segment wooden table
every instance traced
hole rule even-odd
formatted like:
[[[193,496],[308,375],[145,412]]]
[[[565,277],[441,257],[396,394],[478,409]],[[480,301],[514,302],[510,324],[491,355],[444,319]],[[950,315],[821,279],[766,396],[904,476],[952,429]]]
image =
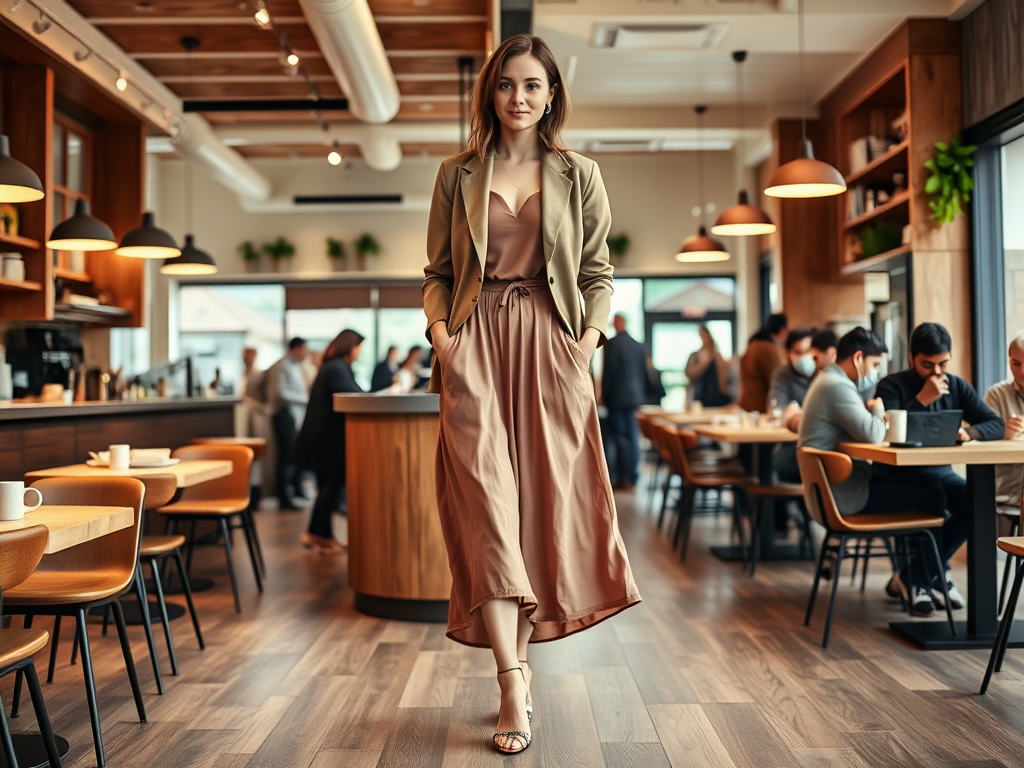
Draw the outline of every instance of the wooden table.
[[[967,621],[957,623],[957,636],[953,637],[946,622],[927,621],[893,622],[890,627],[928,650],[976,648],[991,648],[998,627],[997,606],[997,563],[995,549],[997,535],[997,519],[995,485],[995,464],[1024,464],[1024,442],[1000,441],[973,441],[957,446],[933,448],[893,448],[885,444],[842,443],[838,449],[855,458],[869,460],[892,466],[919,467],[963,464],[967,466],[967,501],[971,519],[968,538]],[[1024,624],[1018,623],[1010,642],[1015,647],[1024,647]]]
[[[0,521],[0,532],[14,531],[38,525],[44,525],[49,531],[48,541],[43,554],[52,554],[131,526],[134,521],[134,509],[124,507],[47,505],[43,505],[27,513],[21,521]]]
[[[134,477],[139,478],[147,476],[173,474],[177,480],[177,487],[181,489],[230,475],[232,471],[232,462],[224,460],[187,460],[167,467],[149,468],[132,468],[117,471],[102,467],[92,467],[84,463],[33,471],[25,474],[25,480],[27,484],[42,478],[55,477]]]
[[[734,425],[704,426],[692,426],[693,431],[699,435],[721,443],[756,445],[756,469],[760,485],[772,485],[774,481],[772,455],[776,444],[797,442],[798,435],[783,427],[760,427],[746,428]],[[770,515],[762,515],[760,529],[756,534],[760,539],[759,561],[805,559],[804,555],[798,546],[776,546],[774,525]],[[736,546],[712,547],[712,552],[722,559],[729,561],[743,561],[745,557],[742,547]]]
[[[708,408],[698,413],[688,412],[667,412],[653,413],[649,415],[666,419],[674,424],[682,426],[699,425],[712,425],[716,419],[726,417],[739,418],[740,411],[726,408]]]

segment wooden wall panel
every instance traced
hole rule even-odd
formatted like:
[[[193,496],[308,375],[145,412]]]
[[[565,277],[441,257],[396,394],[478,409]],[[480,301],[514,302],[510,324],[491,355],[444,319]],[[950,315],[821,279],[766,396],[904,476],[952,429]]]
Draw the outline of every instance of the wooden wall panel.
[[[963,79],[963,124],[970,127],[1024,98],[1024,4],[1018,0],[988,0],[965,19],[962,25]]]
[[[77,454],[76,431],[74,424],[65,422],[59,425],[32,426],[25,429],[23,433],[23,465],[26,472],[49,467],[66,465],[83,461],[85,457],[81,457]]]
[[[972,379],[972,324],[970,294],[970,265],[968,252],[963,250],[945,251],[913,252],[913,320],[915,325],[925,322],[939,322],[948,329],[953,339],[951,372],[969,381]]]

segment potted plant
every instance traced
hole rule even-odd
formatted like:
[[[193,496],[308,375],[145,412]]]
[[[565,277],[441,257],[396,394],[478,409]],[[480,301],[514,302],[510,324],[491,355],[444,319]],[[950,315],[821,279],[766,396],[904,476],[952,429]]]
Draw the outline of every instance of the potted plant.
[[[630,244],[630,239],[628,235],[624,233],[616,235],[609,235],[606,239],[609,251],[609,255],[612,262],[617,264],[624,258],[628,251]]]
[[[366,268],[366,260],[368,256],[376,256],[380,254],[381,248],[377,240],[370,233],[363,233],[355,242],[359,270],[364,271]]]
[[[932,210],[932,218],[939,226],[953,221],[954,217],[965,214],[962,203],[969,203],[974,184],[969,170],[974,164],[973,156],[977,150],[976,146],[962,145],[959,136],[954,135],[948,143],[937,141],[934,145],[936,151],[935,156],[924,164],[925,168],[932,173],[925,184],[925,193],[932,196],[929,205]]]
[[[237,247],[237,251],[243,260],[246,271],[251,273],[259,271],[259,266],[260,254],[252,242],[247,240],[243,242]]]
[[[289,259],[295,254],[295,246],[283,236],[279,236],[275,241],[263,244],[262,249],[272,260],[273,268],[275,272],[279,272],[283,271],[285,260]]]
[[[345,246],[343,242],[334,238],[328,237],[326,240],[326,254],[332,264],[334,271],[341,271],[345,269],[347,265],[347,255]]]

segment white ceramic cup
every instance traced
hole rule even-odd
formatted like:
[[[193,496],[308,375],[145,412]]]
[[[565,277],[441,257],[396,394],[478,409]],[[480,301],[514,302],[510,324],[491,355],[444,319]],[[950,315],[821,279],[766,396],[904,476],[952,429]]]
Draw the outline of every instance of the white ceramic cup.
[[[0,486],[0,521],[15,521],[23,519],[25,513],[38,508],[42,503],[42,496],[39,490],[34,488],[25,488],[24,481],[1,481]],[[27,494],[35,494],[35,504],[26,503]]]
[[[756,429],[759,425],[760,413],[755,411],[756,412],[743,412],[741,419],[741,427],[744,429]]]
[[[126,444],[114,444],[109,446],[109,466],[111,470],[120,471],[128,470],[130,463],[130,447]]]
[[[890,443],[901,443],[906,442],[907,428],[907,410],[887,410],[885,414],[887,429],[885,440]]]

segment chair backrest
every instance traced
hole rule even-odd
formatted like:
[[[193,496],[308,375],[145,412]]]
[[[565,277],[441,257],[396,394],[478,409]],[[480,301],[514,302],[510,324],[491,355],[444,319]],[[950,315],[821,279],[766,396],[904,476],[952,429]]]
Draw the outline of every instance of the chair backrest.
[[[173,498],[177,491],[177,479],[175,475],[170,474],[143,475],[138,478],[145,486],[145,509],[150,510],[157,509],[168,504]]]
[[[48,541],[48,530],[43,524],[0,533],[0,592],[15,587],[23,582],[35,570],[41,559]]]
[[[172,456],[184,460],[224,460],[232,462],[233,468],[231,474],[222,478],[208,481],[183,489],[180,501],[226,500],[248,500],[249,494],[250,471],[254,453],[249,447],[233,445],[210,445],[184,446],[173,451]]]
[[[30,486],[41,492],[45,504],[49,505],[130,507],[134,510],[133,524],[126,528],[47,556],[39,565],[39,570],[58,572],[96,570],[117,573],[123,582],[122,589],[127,589],[134,575],[139,554],[145,498],[145,485],[137,479],[128,477],[63,477],[39,479]]]
[[[657,418],[653,418],[650,423],[649,427],[650,435],[652,442],[665,462],[671,464],[671,452],[670,443],[674,438],[670,433],[674,428],[672,424],[665,419]]]
[[[693,473],[689,462],[688,453],[698,447],[699,439],[695,432],[681,428],[671,428],[669,436],[673,470],[682,477],[685,483],[693,483]]]
[[[843,453],[825,451],[801,446],[798,450],[798,463],[803,486],[805,503],[809,513],[818,523],[833,531],[844,531],[847,527],[833,495],[832,486],[846,480],[852,474],[852,459]]]

